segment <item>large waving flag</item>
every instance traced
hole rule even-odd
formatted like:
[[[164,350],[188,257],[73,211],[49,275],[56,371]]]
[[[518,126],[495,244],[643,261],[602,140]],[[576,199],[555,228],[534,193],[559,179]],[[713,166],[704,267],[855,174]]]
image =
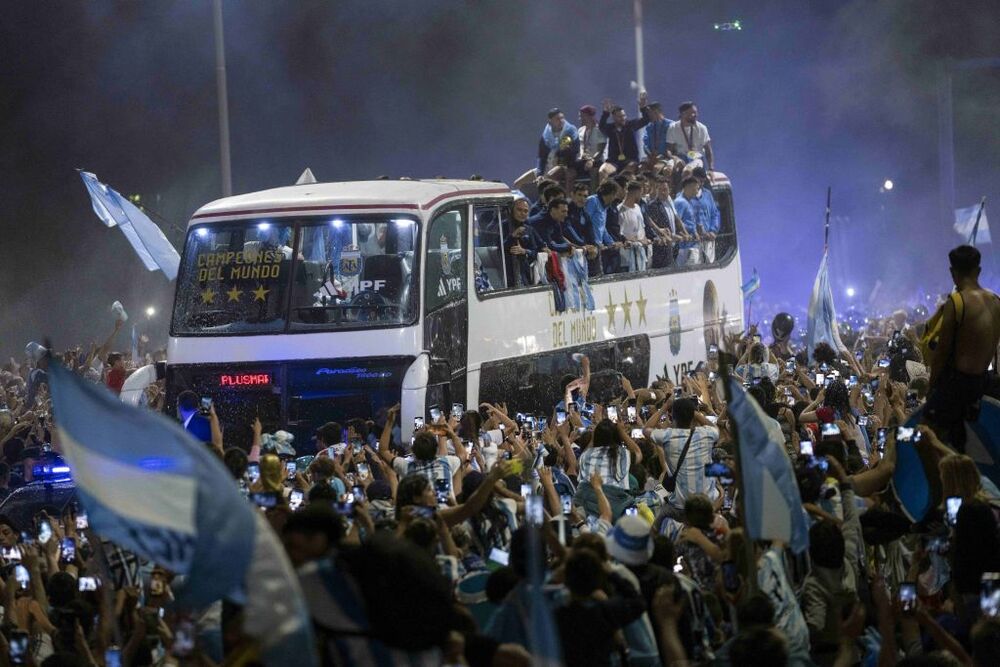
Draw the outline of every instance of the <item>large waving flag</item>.
[[[101,536],[184,577],[184,583],[177,592],[179,604],[199,609],[224,596],[245,606],[245,633],[259,639],[265,665],[316,665],[309,615],[294,573],[276,537],[257,510],[244,500],[225,467],[204,445],[195,441],[179,424],[160,414],[127,406],[105,388],[85,381],[52,361],[49,378],[61,450],[71,468],[79,500],[88,513],[92,526]]]
[[[846,351],[846,347],[841,340],[838,331],[832,291],[830,285],[828,271],[828,252],[824,251],[819,270],[815,280],[808,310],[806,344],[810,360],[816,345],[821,342],[825,342],[835,349],[841,352]]]
[[[1000,401],[985,395],[980,402],[980,408],[976,421],[965,421],[966,440],[965,454],[971,457],[978,467],[983,485],[987,488],[1000,486]],[[927,478],[928,474],[939,474],[932,464],[924,465],[919,450],[911,444],[897,443],[897,460],[893,478],[893,487],[904,513],[914,522],[922,521],[935,505],[935,499]],[[904,426],[916,428],[923,419],[923,407],[909,416]]]
[[[527,628],[529,646],[527,647],[533,658],[532,664],[536,667],[554,667],[562,664],[562,655],[559,631],[553,616],[552,608],[543,591],[545,572],[545,565],[543,561],[544,547],[540,530],[533,526],[529,526],[529,570],[530,592],[530,621]]]
[[[955,217],[954,230],[965,239],[969,245],[982,245],[991,243],[991,236],[985,209],[985,198],[978,205],[955,210]]]
[[[760,277],[755,267],[754,269],[751,278],[741,286],[744,298],[751,296],[754,293],[760,289]]]
[[[742,490],[746,529],[750,538],[757,540],[779,540],[788,544],[797,554],[808,548],[808,519],[802,503],[793,467],[784,447],[784,437],[778,423],[766,416],[755,400],[748,396],[736,378],[729,377],[732,395],[727,409],[737,428],[740,451],[740,462],[743,484]]]
[[[137,207],[116,191],[99,181],[93,173],[81,171],[81,176],[91,198],[93,209],[98,218],[108,227],[118,227],[126,237],[147,269],[151,271],[160,270],[171,280],[176,279],[178,273],[180,258],[177,251],[156,224]]]

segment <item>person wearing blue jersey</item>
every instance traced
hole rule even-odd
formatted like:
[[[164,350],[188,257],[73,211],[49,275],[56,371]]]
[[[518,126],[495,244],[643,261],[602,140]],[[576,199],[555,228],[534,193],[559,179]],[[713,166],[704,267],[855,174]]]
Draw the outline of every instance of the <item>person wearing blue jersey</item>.
[[[552,108],[547,114],[547,121],[539,140],[537,156],[537,166],[524,174],[515,181],[514,187],[520,190],[541,177],[547,177],[570,184],[575,176],[573,168],[576,162],[580,146],[577,128],[566,120],[563,112],[558,108]]]
[[[662,110],[662,105],[658,102],[649,104],[650,123],[644,129],[643,144],[645,152],[645,163],[644,168],[656,173],[660,173],[668,160],[673,158],[667,139],[668,129],[672,121],[668,120]]]
[[[714,263],[716,255],[716,237],[721,229],[721,213],[712,193],[707,173],[703,167],[697,167],[691,170],[691,174],[699,181],[699,191],[697,197],[700,204],[699,212],[700,216],[700,223],[704,231],[704,239],[702,243],[702,254],[704,263]]]
[[[698,180],[690,174],[682,182],[682,192],[674,199],[674,207],[686,233],[690,237],[677,244],[678,250],[676,261],[678,266],[696,265],[702,263],[700,241],[703,230],[698,226],[703,217],[702,211],[703,205],[698,197],[700,188]]]
[[[588,238],[600,249],[603,267],[599,265],[597,273],[591,266],[591,275],[601,275],[601,268],[605,274],[616,271],[619,263],[618,255],[619,243],[608,231],[607,226],[608,210],[619,196],[620,188],[614,181],[608,180],[601,184],[596,192],[587,199],[583,210],[590,219],[591,227],[591,234]]]

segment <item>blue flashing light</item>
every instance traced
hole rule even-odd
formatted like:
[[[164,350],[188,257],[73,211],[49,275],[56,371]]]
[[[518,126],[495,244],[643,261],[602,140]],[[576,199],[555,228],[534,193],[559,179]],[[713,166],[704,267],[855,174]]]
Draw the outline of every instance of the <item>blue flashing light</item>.
[[[71,470],[69,466],[61,463],[53,464],[48,462],[44,463],[35,464],[32,469],[34,481],[62,481],[71,479]]]

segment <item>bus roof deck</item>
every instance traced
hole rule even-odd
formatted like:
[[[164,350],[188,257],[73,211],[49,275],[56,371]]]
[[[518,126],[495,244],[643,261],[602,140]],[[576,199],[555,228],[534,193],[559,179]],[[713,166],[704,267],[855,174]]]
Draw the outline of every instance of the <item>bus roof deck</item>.
[[[417,212],[432,209],[437,203],[453,197],[493,195],[499,196],[510,195],[512,191],[506,184],[495,182],[455,180],[376,180],[295,185],[229,197],[211,202],[200,208],[192,217],[189,225],[203,222],[210,219],[267,215],[300,215],[304,213],[321,213],[325,211],[362,212],[367,210],[400,209]]]

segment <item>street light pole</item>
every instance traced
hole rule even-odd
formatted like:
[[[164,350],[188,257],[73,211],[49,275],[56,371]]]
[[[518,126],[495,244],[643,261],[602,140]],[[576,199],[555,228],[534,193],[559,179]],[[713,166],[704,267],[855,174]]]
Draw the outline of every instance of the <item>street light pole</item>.
[[[636,58],[636,84],[640,93],[645,90],[644,76],[643,35],[642,18],[642,0],[634,0],[634,19]]]
[[[944,220],[953,221],[955,209],[955,179],[953,93],[953,73],[958,71],[1000,68],[1000,58],[975,58],[956,61],[946,61],[941,64],[938,75],[937,101],[938,105],[938,136],[939,182],[942,214]]]
[[[220,156],[223,197],[232,195],[232,182],[230,152],[230,140],[227,89],[223,23],[222,0],[213,0],[216,72],[220,137]]]

